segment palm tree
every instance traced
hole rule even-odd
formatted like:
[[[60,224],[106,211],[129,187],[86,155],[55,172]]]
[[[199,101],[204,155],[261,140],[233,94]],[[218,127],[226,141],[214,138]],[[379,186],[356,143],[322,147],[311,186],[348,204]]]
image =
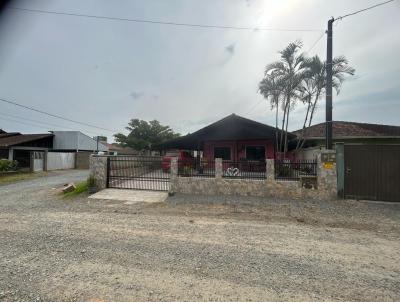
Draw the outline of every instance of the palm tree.
[[[307,104],[307,110],[301,134],[297,144],[296,149],[302,148],[306,140],[304,135],[306,127],[310,127],[319,100],[325,92],[326,84],[326,62],[324,62],[317,56],[312,57],[312,58],[304,60],[303,66],[306,70],[304,74],[303,85],[302,101]],[[340,93],[340,89],[342,84],[346,78],[346,75],[354,75],[355,69],[348,64],[348,60],[343,56],[333,58],[332,75],[332,84],[338,95]]]
[[[281,148],[283,144],[283,156],[285,157],[287,150],[287,133],[290,111],[294,106],[296,102],[300,97],[302,90],[302,82],[305,77],[305,66],[304,64],[305,58],[304,54],[298,54],[302,46],[302,41],[295,41],[290,44],[280,52],[281,57],[279,61],[267,65],[265,72],[265,76],[271,76],[283,83],[284,83],[282,92],[283,98],[282,108],[283,112],[282,125],[281,129],[284,135],[281,135],[280,144]]]
[[[278,77],[274,77],[273,75],[267,74],[263,80],[259,84],[259,92],[263,95],[266,100],[270,99],[271,109],[275,109],[275,143],[276,145],[275,150],[280,151],[279,139],[278,130],[278,126],[279,106],[281,101],[283,90],[283,84]],[[282,136],[282,131],[281,134]]]

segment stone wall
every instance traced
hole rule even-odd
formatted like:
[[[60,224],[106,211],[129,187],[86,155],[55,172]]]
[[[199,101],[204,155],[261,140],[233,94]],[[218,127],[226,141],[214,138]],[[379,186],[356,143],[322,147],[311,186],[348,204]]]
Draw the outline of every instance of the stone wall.
[[[265,180],[235,179],[227,179],[222,177],[222,163],[220,159],[216,159],[215,165],[216,169],[216,178],[188,177],[178,177],[175,173],[177,163],[172,162],[171,167],[171,191],[176,193],[214,195],[234,195],[263,197],[280,199],[315,200],[332,200],[337,198],[336,164],[327,168],[321,160],[321,154],[318,155],[317,178],[314,185],[310,185],[304,186],[302,181],[287,181],[275,180],[274,160],[267,160],[266,166],[267,174]],[[327,151],[327,153],[334,153],[334,151]]]
[[[306,184],[301,181],[287,181],[275,180],[274,160],[267,160],[266,166],[267,172],[266,179],[262,180],[252,179],[231,179],[223,178],[222,163],[221,159],[215,159],[215,177],[206,178],[200,177],[178,177],[178,164],[176,160],[171,160],[171,171],[170,175],[171,187],[170,192],[192,194],[217,195],[235,195],[263,197],[280,199],[315,200],[331,200],[337,198],[337,186],[336,163],[329,158],[329,162],[324,162],[329,154],[334,155],[334,151],[323,151],[318,155],[317,170],[317,178]],[[107,182],[107,156],[95,155],[91,155],[90,160],[90,175],[96,179],[96,185],[98,190],[106,188]]]
[[[95,178],[97,190],[101,190],[107,187],[107,156],[97,155],[94,154],[90,156],[90,176]]]

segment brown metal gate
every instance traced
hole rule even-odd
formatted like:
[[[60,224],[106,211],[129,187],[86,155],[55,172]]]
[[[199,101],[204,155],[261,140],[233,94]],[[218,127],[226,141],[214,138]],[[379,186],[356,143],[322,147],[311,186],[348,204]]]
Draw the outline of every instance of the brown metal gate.
[[[400,202],[400,145],[344,145],[344,166],[345,170],[344,183],[345,198],[376,200]]]
[[[112,156],[107,158],[107,187],[110,188],[145,190],[168,191],[170,187],[170,164],[163,163],[162,157],[156,156],[143,157],[133,156]]]

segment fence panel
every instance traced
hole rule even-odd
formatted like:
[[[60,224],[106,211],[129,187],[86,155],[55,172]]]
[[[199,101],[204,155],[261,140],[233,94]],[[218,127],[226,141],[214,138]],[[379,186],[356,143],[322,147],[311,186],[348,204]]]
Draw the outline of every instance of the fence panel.
[[[240,161],[223,161],[222,165],[223,171],[223,177],[226,178],[255,179],[266,179],[266,161],[254,161],[242,160]]]
[[[275,179],[282,180],[300,180],[300,176],[317,176],[317,160],[305,160],[290,162],[292,161],[275,160]]]
[[[74,169],[75,167],[75,153],[69,153],[63,152],[65,153],[59,152],[48,152],[47,155],[47,170],[49,171],[53,170],[70,169]]]
[[[182,159],[178,160],[178,176],[183,177],[215,177],[215,161],[213,160],[201,159]]]

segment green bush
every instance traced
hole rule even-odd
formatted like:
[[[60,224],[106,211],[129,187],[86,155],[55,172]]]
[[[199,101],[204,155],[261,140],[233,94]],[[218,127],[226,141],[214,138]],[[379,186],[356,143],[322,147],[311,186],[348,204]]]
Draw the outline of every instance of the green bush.
[[[13,171],[17,170],[18,166],[18,162],[13,160],[1,159],[0,160],[0,171]]]
[[[96,185],[96,181],[95,177],[91,176],[90,175],[87,179],[87,186],[90,187],[95,187]]]

